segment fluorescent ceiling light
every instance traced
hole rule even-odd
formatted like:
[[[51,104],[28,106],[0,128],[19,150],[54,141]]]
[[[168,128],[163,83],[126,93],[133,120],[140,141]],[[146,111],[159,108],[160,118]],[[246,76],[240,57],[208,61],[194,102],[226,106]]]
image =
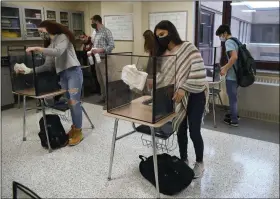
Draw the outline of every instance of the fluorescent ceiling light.
[[[256,10],[242,10],[242,12],[246,12],[251,13],[252,12],[256,12]]]
[[[230,4],[233,6],[238,6],[245,5],[251,8],[251,9],[266,8],[279,8],[279,1],[242,1],[240,2],[234,2]]]

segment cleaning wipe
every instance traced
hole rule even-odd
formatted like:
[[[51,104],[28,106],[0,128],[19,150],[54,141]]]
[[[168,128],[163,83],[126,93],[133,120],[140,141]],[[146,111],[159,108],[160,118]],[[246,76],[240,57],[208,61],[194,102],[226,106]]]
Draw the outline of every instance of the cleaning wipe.
[[[124,66],[123,71],[122,69],[122,74],[121,79],[129,86],[131,90],[135,88],[141,91],[144,89],[146,82],[148,74],[145,72],[139,71],[134,64],[132,65],[128,65]]]
[[[15,72],[16,71],[20,70],[24,71],[24,74],[28,74],[31,73],[32,69],[27,67],[26,66],[24,63],[18,64],[17,62],[14,67]]]

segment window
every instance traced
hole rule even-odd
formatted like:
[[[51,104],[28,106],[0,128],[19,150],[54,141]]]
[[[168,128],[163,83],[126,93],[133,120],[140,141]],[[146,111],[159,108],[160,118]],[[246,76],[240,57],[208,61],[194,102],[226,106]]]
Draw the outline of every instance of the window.
[[[279,44],[279,25],[277,24],[253,24],[252,26],[251,39],[251,43],[260,43],[275,44]]]
[[[268,63],[275,62],[279,64],[279,2],[273,2],[272,1],[273,5],[269,2],[262,1],[258,2],[252,2],[243,1],[239,2],[235,2],[231,3],[231,9],[232,13],[231,22],[231,28],[232,32],[239,35],[232,35],[239,39],[242,43],[246,43],[248,49],[254,58],[258,62],[264,62]],[[269,69],[269,64],[262,64],[267,66],[267,69]]]
[[[201,50],[204,48],[218,46],[222,44],[223,48],[221,63],[226,63],[226,54],[224,54],[224,44],[220,42],[218,37],[214,36],[211,43],[210,31],[205,27],[207,27],[206,23],[210,21],[205,21],[206,13],[212,12],[214,15],[211,25],[214,26],[214,32],[222,24],[231,24],[232,37],[237,37],[241,42],[246,44],[248,49],[251,53],[257,63],[257,69],[274,70],[279,70],[279,59],[280,55],[279,50],[279,1],[233,1],[235,2],[227,1],[222,1],[218,2],[212,1],[203,1],[200,3],[196,3],[196,7],[201,9],[196,9],[196,16],[200,16],[200,20],[196,20],[196,26],[195,42],[202,52],[205,63],[212,63],[212,59],[208,59],[208,57],[212,57],[210,53],[206,53],[206,50]],[[211,17],[207,16],[208,20]]]

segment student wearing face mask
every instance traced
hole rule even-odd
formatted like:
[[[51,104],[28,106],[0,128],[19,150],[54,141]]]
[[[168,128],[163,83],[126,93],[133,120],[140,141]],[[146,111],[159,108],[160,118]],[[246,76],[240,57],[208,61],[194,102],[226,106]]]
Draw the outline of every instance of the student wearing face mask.
[[[105,58],[105,54],[107,54],[111,53],[114,48],[115,48],[114,41],[111,31],[102,24],[102,18],[98,15],[94,15],[91,19],[92,21],[91,27],[92,25],[92,27],[96,32],[93,43],[93,48],[91,51],[94,56],[96,60],[96,72],[98,81],[100,85],[101,93],[101,97],[99,101],[105,104],[104,107],[103,108],[105,111],[106,107],[106,103],[105,103],[106,97],[106,77]],[[111,62],[110,57],[108,57],[108,66],[112,64],[112,60]],[[98,54],[98,56],[95,55]]]
[[[51,21],[46,20],[42,22],[39,26],[38,30],[41,36],[44,41],[44,48],[40,47],[30,47],[26,49],[27,52],[36,51],[42,52],[46,57],[45,63],[43,65],[36,68],[36,73],[52,70],[55,68],[56,72],[60,77],[60,81],[61,87],[67,91],[67,96],[72,118],[73,123],[71,129],[68,134],[69,136],[69,145],[72,146],[79,144],[83,140],[82,127],[82,109],[80,99],[83,80],[83,76],[79,61],[77,59],[73,44],[75,40],[75,38],[71,31],[66,27],[61,24]],[[21,73],[30,73],[34,71],[32,70],[28,71],[15,71]]]
[[[207,101],[209,94],[208,83],[206,79],[206,71],[203,60],[199,51],[191,42],[185,41],[187,42],[182,41],[175,26],[169,21],[165,20],[156,25],[154,32],[156,42],[156,56],[169,55],[177,55],[176,64],[176,71],[174,75],[175,66],[173,57],[165,57],[166,61],[161,62],[160,71],[158,71],[157,82],[157,87],[161,87],[166,85],[175,84],[175,93],[173,98],[175,105],[176,116],[173,121],[173,129],[177,132],[180,156],[188,165],[188,156],[187,152],[188,146],[188,135],[187,131],[189,126],[190,137],[193,142],[196,155],[196,161],[194,168],[195,178],[202,176],[204,169],[203,157],[204,145],[201,133],[201,126],[203,115],[207,109]]]
[[[225,115],[224,122],[229,125],[236,127],[238,127],[238,121],[239,117],[237,112],[237,92],[238,86],[235,72],[234,67],[237,71],[238,67],[237,65],[238,53],[238,45],[235,41],[231,39],[232,38],[230,27],[227,25],[221,25],[217,30],[216,32],[216,36],[219,36],[220,40],[225,43],[226,52],[228,60],[227,64],[221,68],[221,74],[222,76],[226,76],[226,86],[230,107],[230,113]],[[237,38],[233,38],[236,39],[238,42]]]

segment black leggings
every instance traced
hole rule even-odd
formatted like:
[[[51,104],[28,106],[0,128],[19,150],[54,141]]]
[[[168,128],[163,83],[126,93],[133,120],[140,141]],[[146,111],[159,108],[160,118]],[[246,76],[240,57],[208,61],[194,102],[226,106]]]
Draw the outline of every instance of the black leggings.
[[[189,125],[190,137],[192,140],[194,145],[196,156],[196,161],[199,162],[203,162],[203,157],[204,145],[203,140],[201,134],[201,124],[206,102],[205,94],[206,93],[203,92],[196,94],[195,93],[191,93],[189,97],[187,111],[187,116],[182,122],[177,133],[178,138],[179,150],[181,159],[185,161],[188,157],[187,153],[188,145],[188,132],[187,134],[188,127],[188,123]]]

